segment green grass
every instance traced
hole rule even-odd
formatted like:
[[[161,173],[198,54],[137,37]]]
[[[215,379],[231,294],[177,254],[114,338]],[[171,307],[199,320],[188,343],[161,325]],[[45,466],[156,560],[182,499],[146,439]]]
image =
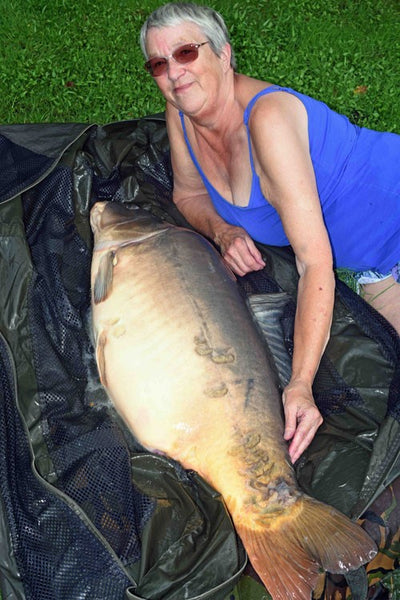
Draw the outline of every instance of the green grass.
[[[143,60],[138,44],[139,29],[145,18],[161,2],[151,0],[0,0],[0,119],[1,123],[54,122],[67,121],[104,123],[135,118],[163,110],[163,102],[154,83],[143,68]],[[326,101],[331,107],[348,115],[354,122],[379,129],[386,129],[400,132],[400,101],[398,97],[398,57],[400,53],[400,6],[398,0],[244,0],[236,1],[216,0],[211,4],[223,14],[230,30],[237,57],[239,71],[276,83],[287,85]]]

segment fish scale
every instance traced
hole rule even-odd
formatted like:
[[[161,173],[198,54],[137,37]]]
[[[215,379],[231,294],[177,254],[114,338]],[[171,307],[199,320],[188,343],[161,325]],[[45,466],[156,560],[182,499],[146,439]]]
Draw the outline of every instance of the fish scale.
[[[376,552],[374,543],[359,526],[333,508],[305,495],[298,487],[283,436],[282,406],[277,375],[270,355],[234,278],[214,248],[199,234],[161,222],[142,210],[101,201],[90,211],[95,243],[92,263],[93,317],[97,361],[101,380],[116,408],[141,443],[152,451],[163,452],[199,474],[222,495],[252,563],[274,600],[304,600],[310,597],[320,567],[331,572],[347,572],[370,560]]]

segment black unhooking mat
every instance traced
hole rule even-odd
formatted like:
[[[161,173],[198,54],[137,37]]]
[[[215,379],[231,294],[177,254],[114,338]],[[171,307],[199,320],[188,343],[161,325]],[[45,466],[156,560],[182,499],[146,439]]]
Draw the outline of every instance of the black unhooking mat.
[[[187,225],[171,202],[172,176],[163,114],[101,127],[82,124],[17,125],[0,127],[0,430],[0,586],[3,600],[103,600],[144,599],[153,600],[228,599],[260,600],[266,595],[249,575],[242,575],[247,560],[219,495],[197,476],[164,457],[151,455],[139,446],[109,404],[97,377],[90,332],[90,271],[92,240],[88,216],[92,203],[102,199],[135,204],[174,224]],[[400,397],[399,340],[388,324],[342,283],[338,282],[332,335],[315,382],[314,393],[325,420],[311,446],[296,465],[299,482],[307,492],[334,505],[354,519],[365,516],[384,490],[393,489],[400,472]],[[267,268],[239,280],[275,358],[283,386],[289,376],[297,276],[291,250],[262,246]],[[389,588],[398,575],[398,557],[394,556],[388,573],[379,573],[380,585]]]

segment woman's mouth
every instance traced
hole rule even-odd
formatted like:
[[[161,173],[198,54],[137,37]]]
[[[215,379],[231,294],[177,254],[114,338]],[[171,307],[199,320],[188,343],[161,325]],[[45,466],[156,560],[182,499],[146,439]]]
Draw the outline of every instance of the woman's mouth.
[[[189,89],[192,85],[192,82],[190,82],[186,83],[180,84],[174,87],[174,93],[177,94],[183,93]]]

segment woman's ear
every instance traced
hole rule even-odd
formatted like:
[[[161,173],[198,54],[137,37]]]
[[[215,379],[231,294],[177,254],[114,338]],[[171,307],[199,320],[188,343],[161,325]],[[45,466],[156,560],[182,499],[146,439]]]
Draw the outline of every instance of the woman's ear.
[[[225,70],[229,69],[231,65],[231,53],[232,55],[231,45],[227,42],[223,47],[221,51],[220,57],[223,63]]]

